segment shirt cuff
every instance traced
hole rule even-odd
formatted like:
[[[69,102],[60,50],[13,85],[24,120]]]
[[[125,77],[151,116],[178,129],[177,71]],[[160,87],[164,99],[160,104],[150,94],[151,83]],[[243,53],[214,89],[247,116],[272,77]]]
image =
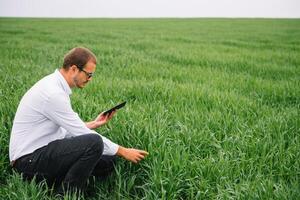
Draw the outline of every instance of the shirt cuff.
[[[114,143],[105,137],[103,136],[101,136],[103,141],[104,146],[103,155],[107,155],[111,156],[116,155],[117,151],[118,151],[119,145]]]

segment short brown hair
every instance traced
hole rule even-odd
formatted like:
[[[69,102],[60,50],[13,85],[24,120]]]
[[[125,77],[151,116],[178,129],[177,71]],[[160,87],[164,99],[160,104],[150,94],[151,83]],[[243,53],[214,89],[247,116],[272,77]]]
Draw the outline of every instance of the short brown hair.
[[[74,48],[67,53],[64,58],[63,67],[65,69],[67,69],[73,65],[75,65],[80,68],[84,68],[84,67],[87,63],[87,62],[91,61],[96,64],[97,63],[97,59],[95,55],[88,49],[83,47],[77,47],[75,48]]]

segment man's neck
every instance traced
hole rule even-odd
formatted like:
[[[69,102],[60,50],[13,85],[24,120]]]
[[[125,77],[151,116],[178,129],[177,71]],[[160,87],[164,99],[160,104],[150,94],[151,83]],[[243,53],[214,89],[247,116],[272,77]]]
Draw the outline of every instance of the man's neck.
[[[73,86],[73,82],[71,78],[68,73],[68,71],[64,70],[66,69],[60,68],[59,71],[62,75],[71,89],[72,88],[75,86]]]

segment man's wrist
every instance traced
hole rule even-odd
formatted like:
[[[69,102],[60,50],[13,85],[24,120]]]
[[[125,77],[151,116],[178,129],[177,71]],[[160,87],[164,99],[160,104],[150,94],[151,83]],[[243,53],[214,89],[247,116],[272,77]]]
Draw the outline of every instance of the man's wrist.
[[[87,122],[85,123],[86,125],[89,129],[93,129],[97,128],[96,125],[95,121],[90,121],[92,122]]]
[[[116,154],[117,156],[124,157],[126,149],[127,148],[125,148],[121,146],[119,146],[119,147]]]

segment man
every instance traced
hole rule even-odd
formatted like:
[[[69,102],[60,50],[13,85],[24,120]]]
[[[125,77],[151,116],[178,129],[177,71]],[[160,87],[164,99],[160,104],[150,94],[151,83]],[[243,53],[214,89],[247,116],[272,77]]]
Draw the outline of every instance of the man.
[[[49,185],[53,184],[58,185],[58,192],[61,193],[67,189],[74,190],[84,190],[88,179],[92,175],[99,177],[105,177],[112,171],[115,157],[120,156],[132,162],[137,163],[141,160],[148,154],[146,151],[130,148],[126,148],[116,144],[92,130],[97,128],[105,124],[111,119],[115,112],[107,116],[101,113],[96,119],[90,122],[84,123],[73,110],[70,103],[71,88],[84,88],[88,82],[92,80],[93,75],[96,69],[96,56],[88,49],[79,47],[73,49],[65,55],[62,68],[38,81],[23,97],[19,105],[15,116],[10,138],[9,153],[11,164],[17,172],[22,173],[23,177],[30,180],[35,176],[38,181],[45,179]]]

